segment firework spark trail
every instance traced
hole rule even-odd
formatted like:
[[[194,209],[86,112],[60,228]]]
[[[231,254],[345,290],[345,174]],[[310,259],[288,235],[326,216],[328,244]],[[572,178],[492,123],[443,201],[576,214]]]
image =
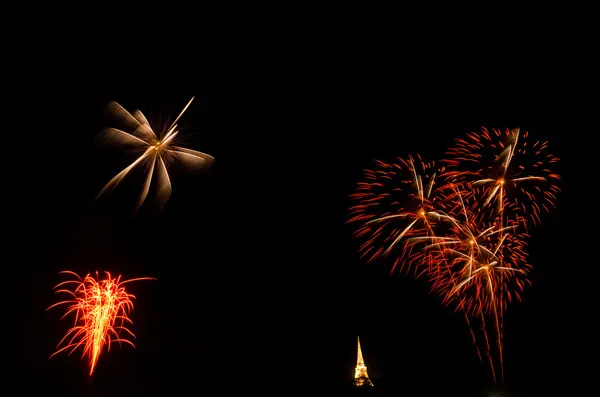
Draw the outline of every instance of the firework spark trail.
[[[125,322],[132,324],[128,314],[133,308],[134,295],[127,293],[123,285],[132,281],[145,280],[155,280],[154,278],[146,277],[121,281],[121,275],[114,279],[109,272],[105,272],[107,278],[101,280],[97,271],[95,278],[88,273],[83,279],[72,271],[63,271],[59,273],[75,276],[78,279],[61,282],[54,287],[56,293],[65,293],[70,295],[73,299],[61,301],[50,306],[47,310],[60,305],[69,304],[68,309],[61,319],[72,313],[75,314],[74,326],[70,329],[57,345],[57,351],[50,356],[51,357],[63,351],[69,351],[69,355],[74,352],[77,348],[82,347],[82,357],[88,356],[90,367],[89,375],[92,375],[104,346],[108,345],[109,351],[112,342],[127,343],[135,347],[133,343],[125,337],[120,336],[122,331],[135,339],[135,335],[125,326]],[[63,288],[71,284],[76,286],[73,290]]]
[[[490,345],[488,337],[487,329],[484,315],[482,313],[480,317],[481,319],[481,329],[484,336],[485,343],[486,347],[486,350],[489,361],[490,367],[492,372],[492,376],[494,380],[495,383],[496,379],[496,375],[495,371],[492,357],[491,352]]]
[[[156,178],[157,199],[160,204],[164,204],[169,198],[171,194],[171,183],[167,169],[167,164],[171,161],[178,161],[186,166],[200,170],[210,166],[215,159],[211,156],[201,152],[173,145],[179,133],[177,123],[194,100],[193,96],[174,121],[157,135],[151,127],[148,121],[141,111],[137,110],[132,115],[116,102],[110,102],[108,109],[126,128],[134,131],[130,133],[112,127],[104,130],[101,136],[104,141],[113,143],[122,146],[130,146],[134,149],[142,152],[138,158],[120,172],[107,183],[96,198],[119,185],[122,180],[136,168],[144,167],[145,177],[141,193],[137,201],[137,209],[143,204],[149,192],[152,179]]]
[[[480,350],[477,344],[476,338],[467,313],[463,311],[464,316],[468,326],[473,342],[474,345],[476,349],[477,355],[480,361],[482,361],[482,358]]]

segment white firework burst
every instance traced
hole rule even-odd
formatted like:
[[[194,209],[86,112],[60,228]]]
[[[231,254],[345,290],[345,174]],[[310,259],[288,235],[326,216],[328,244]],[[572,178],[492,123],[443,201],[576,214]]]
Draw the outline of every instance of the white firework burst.
[[[116,102],[111,102],[107,108],[121,121],[126,128],[133,131],[131,134],[120,129],[112,128],[105,129],[101,136],[106,140],[118,145],[130,146],[142,152],[137,159],[111,179],[104,187],[98,195],[98,197],[117,186],[122,180],[136,168],[143,168],[145,173],[143,187],[137,202],[137,209],[143,204],[148,194],[153,178],[155,178],[155,182],[158,202],[162,207],[171,195],[171,183],[167,169],[167,165],[170,160],[178,161],[188,167],[199,170],[209,167],[215,159],[207,154],[175,145],[176,138],[179,134],[177,122],[189,107],[194,98],[193,96],[178,116],[169,126],[158,134],[154,132],[146,118],[141,111],[136,110],[131,114]]]

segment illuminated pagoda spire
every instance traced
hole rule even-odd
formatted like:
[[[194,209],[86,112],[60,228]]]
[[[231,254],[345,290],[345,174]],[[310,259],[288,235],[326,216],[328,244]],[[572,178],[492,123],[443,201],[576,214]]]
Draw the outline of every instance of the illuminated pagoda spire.
[[[358,343],[357,360],[357,364],[355,370],[354,381],[354,385],[358,387],[373,386],[373,384],[369,378],[367,372],[367,367],[365,366],[361,348],[360,341],[359,337],[357,337]]]

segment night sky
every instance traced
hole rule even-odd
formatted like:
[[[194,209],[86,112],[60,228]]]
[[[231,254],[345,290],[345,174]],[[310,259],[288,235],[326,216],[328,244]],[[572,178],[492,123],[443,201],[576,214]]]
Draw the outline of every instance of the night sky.
[[[569,214],[579,201],[578,148],[583,143],[572,123],[581,111],[557,85],[521,85],[492,73],[464,84],[463,77],[422,73],[384,77],[371,66],[368,78],[357,70],[285,71],[273,64],[274,70],[261,69],[259,73],[218,78],[206,73],[187,80],[176,73],[137,89],[155,76],[145,75],[130,85],[99,81],[93,72],[79,80],[63,74],[57,79],[45,79],[28,101],[23,120],[28,129],[27,155],[31,162],[19,166],[19,225],[15,230],[21,254],[16,268],[16,384],[26,395],[51,392],[64,395],[182,395],[187,389],[198,395],[218,395],[254,389],[277,393],[302,390],[341,390],[352,377],[356,358],[356,335],[360,335],[368,372],[376,386],[415,395],[482,395],[493,388],[487,365],[480,365],[462,315],[442,306],[440,298],[429,294],[426,281],[398,275],[388,276],[390,262],[367,264],[360,260],[352,227],[345,224],[349,199],[363,168],[371,167],[373,159],[389,160],[414,153],[435,161],[456,138],[482,127],[521,127],[533,137],[549,140],[551,151],[561,158],[562,189],[555,212],[542,217],[542,227],[533,230],[528,257],[533,269],[524,302],[510,305],[505,318],[505,391],[510,395],[542,395],[546,391],[569,390],[578,382],[583,351],[574,345],[581,322],[577,285],[567,280],[565,266],[576,266],[569,241],[577,220]],[[169,169],[174,192],[162,212],[153,208],[151,197],[135,216],[131,210],[135,198],[129,189],[140,187],[140,179],[127,178],[115,194],[94,203],[94,196],[132,158],[118,150],[93,143],[102,128],[113,126],[103,108],[112,99],[131,111],[139,107],[148,118],[176,115],[192,95],[196,98],[181,121],[184,146],[213,155],[217,160],[208,171],[194,174],[176,166]],[[68,269],[81,273],[108,270],[125,278],[152,276],[158,279],[130,284],[129,290],[137,296],[132,317],[137,348],[115,346],[101,356],[92,381],[87,378],[88,363],[76,354],[47,359],[70,325],[70,318],[60,321],[61,309],[44,312],[56,299],[51,288],[61,280],[58,271]]]

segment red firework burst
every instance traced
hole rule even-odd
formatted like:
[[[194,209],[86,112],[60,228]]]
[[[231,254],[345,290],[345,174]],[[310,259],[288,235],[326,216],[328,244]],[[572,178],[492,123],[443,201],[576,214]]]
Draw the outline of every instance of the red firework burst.
[[[530,219],[537,225],[540,221],[540,215],[542,211],[548,212],[555,204],[559,188],[557,184],[560,178],[555,169],[559,159],[548,152],[548,142],[529,142],[527,130],[523,133],[518,129],[487,129],[483,127],[479,133],[471,132],[463,139],[456,139],[456,146],[447,151],[448,158],[441,161],[447,166],[443,176],[453,183],[464,185],[463,190],[476,198],[472,211],[481,219],[498,216],[517,221],[526,226],[525,220]]]
[[[359,223],[358,230],[353,234],[357,237],[365,237],[366,241],[360,246],[361,257],[366,257],[369,262],[389,254],[394,250],[398,254],[395,259],[392,271],[399,265],[404,265],[411,256],[411,252],[403,249],[405,242],[412,236],[432,235],[436,203],[434,186],[437,172],[434,162],[426,163],[417,155],[416,159],[411,157],[392,163],[377,161],[375,169],[364,171],[364,181],[358,183],[356,191],[350,197],[355,203],[350,209],[350,218],[347,223]]]

